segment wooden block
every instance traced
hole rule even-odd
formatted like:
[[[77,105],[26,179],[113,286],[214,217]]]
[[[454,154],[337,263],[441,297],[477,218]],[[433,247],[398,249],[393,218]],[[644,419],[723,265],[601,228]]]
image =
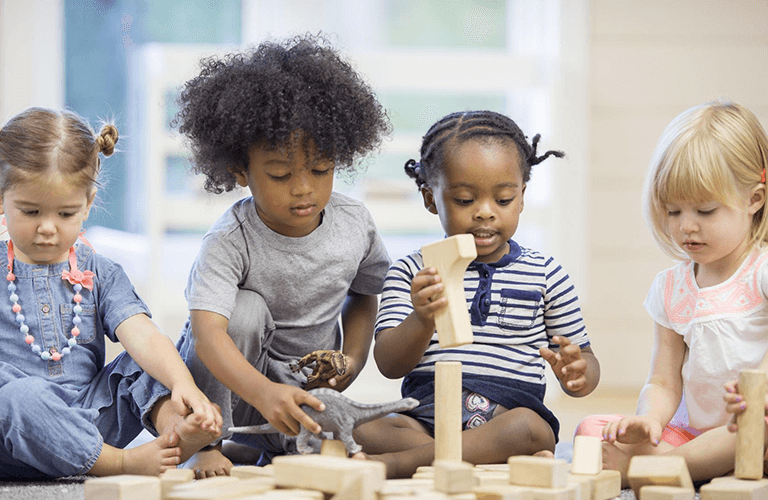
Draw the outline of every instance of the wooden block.
[[[440,241],[423,246],[421,251],[425,267],[436,267],[444,285],[444,290],[442,295],[446,297],[448,302],[447,306],[435,314],[435,320],[439,343],[442,348],[452,347],[473,343],[473,336],[466,299],[464,292],[464,276],[467,266],[477,256],[474,238],[471,234],[462,234],[452,236]]]
[[[441,460],[436,460],[434,463],[435,470],[434,475],[434,490],[450,494],[455,494],[471,492],[475,485],[474,465],[464,462],[460,462]]]
[[[630,485],[638,498],[640,487],[648,485],[675,486],[693,490],[693,484],[684,458],[680,456],[665,456],[648,455],[632,457],[627,474]]]
[[[768,499],[768,479],[752,480],[746,480],[733,477],[716,478],[700,488],[700,500],[763,500]]]
[[[738,426],[734,473],[735,477],[745,479],[759,479],[763,478],[765,417],[766,377],[765,371],[759,370],[742,370],[739,377],[739,391],[747,406],[746,410],[737,416],[737,422]]]
[[[321,446],[321,450],[320,454],[324,456],[331,456],[343,458],[347,458],[348,454],[344,444],[341,440],[329,439],[323,439]]]
[[[176,487],[166,496],[166,500],[216,500],[234,498],[239,498],[248,495],[254,495],[266,492],[275,488],[275,482],[273,478],[263,477],[249,479],[237,480],[226,483],[221,482],[215,483],[210,482],[213,478],[195,481],[191,483],[186,483]]]
[[[594,475],[599,473],[602,469],[602,441],[599,437],[587,436],[575,436],[573,444],[573,457],[570,472],[573,474],[587,474]]]
[[[461,399],[462,385],[462,367],[460,362],[453,362],[437,361],[435,365],[435,427],[434,431],[435,445],[435,461],[450,460],[457,462],[462,462],[462,403]]]
[[[504,472],[494,471],[489,471],[475,468],[475,481],[476,485],[480,486],[509,485],[509,474],[508,470]]]
[[[525,487],[526,493],[529,496],[523,497],[527,500],[579,500],[579,489],[578,485],[571,485],[563,488],[552,488],[530,487]]]
[[[272,467],[266,467],[247,465],[245,466],[235,466],[230,469],[230,476],[240,479],[249,479],[261,477],[267,477],[274,478],[274,471]]]
[[[434,475],[435,467],[431,465],[429,466],[420,466],[416,469],[415,473],[426,473]]]
[[[563,460],[529,456],[513,456],[508,459],[510,483],[515,485],[524,486],[531,486],[549,488],[563,488],[567,486],[568,464]]]
[[[161,496],[161,486],[159,477],[150,476],[128,475],[119,475],[115,476],[111,476],[87,479],[84,485],[84,496],[85,500],[160,500]]]
[[[640,488],[640,500],[695,500],[695,491],[684,488],[669,486],[649,485]]]
[[[255,496],[242,497],[242,500],[295,500],[325,500],[326,495],[322,492],[313,490],[299,489],[274,489]]]
[[[184,493],[193,492],[202,488],[205,489],[209,489],[230,484],[235,482],[239,482],[240,478],[229,476],[218,476],[214,477],[182,483],[175,486],[165,495],[164,500],[172,493]]]
[[[191,469],[169,469],[160,475],[161,491],[161,498],[166,499],[169,492],[175,487],[181,484],[193,481],[195,478],[195,472]]]
[[[618,471],[604,469],[594,477],[595,482],[594,489],[592,496],[592,500],[604,500],[613,499],[621,494],[621,473]]]
[[[347,485],[347,481],[358,475],[363,476],[364,488],[373,492],[379,492],[383,486],[386,474],[385,465],[380,462],[314,455],[276,456],[272,462],[275,474],[275,480],[278,487],[317,490],[327,493],[336,493]]]
[[[595,489],[595,480],[597,476],[595,475],[569,474],[567,479],[569,485],[576,485],[579,492],[579,497],[583,500],[592,500]]]
[[[380,496],[393,495],[409,495],[418,494],[424,491],[429,491],[434,489],[434,481],[431,479],[414,479],[400,479],[386,480],[379,494]]]
[[[475,488],[474,492],[477,500],[530,500],[531,498],[529,488],[510,485],[500,486],[479,486]]]
[[[477,470],[478,469],[489,471],[498,472],[509,472],[509,465],[506,463],[498,463],[496,464],[479,464],[475,466]]]

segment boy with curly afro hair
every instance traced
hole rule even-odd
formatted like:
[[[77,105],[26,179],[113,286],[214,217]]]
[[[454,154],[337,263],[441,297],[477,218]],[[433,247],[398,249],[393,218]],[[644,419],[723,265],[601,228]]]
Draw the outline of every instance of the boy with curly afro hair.
[[[206,190],[217,193],[247,186],[252,195],[238,201],[208,230],[189,276],[185,293],[190,315],[177,344],[199,387],[223,410],[222,437],[252,448],[265,458],[294,451],[295,442],[286,436],[296,436],[301,425],[317,433],[321,428],[299,407],[304,403],[322,412],[323,403],[300,387],[307,373],[292,373],[288,363],[318,349],[338,350],[342,347],[349,360],[346,372],[324,384],[342,392],[357,377],[367,360],[380,293],[390,261],[369,212],[360,202],[333,191],[334,173],[355,173],[363,156],[377,149],[391,126],[373,91],[322,37],[307,35],[280,42],[266,42],[249,52],[203,59],[201,73],[185,84],[179,97],[180,111],[175,120],[191,146],[194,172],[206,175]],[[198,478],[227,474],[232,465],[219,442],[195,455],[185,466],[195,469]],[[228,427],[259,424],[268,421],[283,434],[254,435],[232,434]]]

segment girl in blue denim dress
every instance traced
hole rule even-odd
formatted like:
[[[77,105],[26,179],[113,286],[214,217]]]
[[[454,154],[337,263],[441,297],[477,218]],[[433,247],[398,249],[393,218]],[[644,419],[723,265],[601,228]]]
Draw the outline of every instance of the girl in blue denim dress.
[[[100,164],[99,154],[111,155],[118,137],[115,126],[107,124],[97,136],[83,118],[72,112],[30,108],[8,121],[0,131],[0,212],[4,215],[10,239],[0,243],[0,265],[6,273],[8,299],[0,308],[0,477],[15,478],[59,477],[72,475],[157,474],[185,460],[220,434],[221,414],[198,388],[169,338],[162,334],[150,319],[146,304],[139,298],[121,266],[95,253],[89,245],[75,244],[94,200]],[[105,338],[122,343],[126,351],[105,367]],[[135,448],[122,449],[145,428],[159,437]]]

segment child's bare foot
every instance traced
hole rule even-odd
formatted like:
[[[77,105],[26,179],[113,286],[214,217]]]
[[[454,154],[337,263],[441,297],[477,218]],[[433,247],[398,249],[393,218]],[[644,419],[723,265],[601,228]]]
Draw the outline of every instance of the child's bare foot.
[[[184,417],[179,417],[173,428],[179,437],[179,446],[181,450],[181,462],[186,462],[196,453],[220,436],[220,432],[203,429],[201,426],[203,418],[199,414],[192,413]]]
[[[550,458],[554,458],[554,454],[551,451],[547,450],[543,450],[533,454],[533,456],[538,457]]]
[[[124,474],[141,475],[158,475],[169,469],[175,468],[180,462],[179,458],[181,451],[178,447],[179,438],[174,432],[161,435],[152,441],[130,449],[119,449],[105,444],[99,457],[88,473],[97,476],[104,476]]]
[[[202,479],[210,477],[229,475],[230,470],[233,466],[232,462],[223,455],[221,451],[221,443],[216,446],[202,449],[195,454],[180,467],[194,470],[196,479]]]
[[[614,443],[602,442],[603,456],[603,469],[618,470],[621,474],[622,488],[628,488],[629,486],[627,475],[629,464],[631,457],[628,453],[620,449]]]

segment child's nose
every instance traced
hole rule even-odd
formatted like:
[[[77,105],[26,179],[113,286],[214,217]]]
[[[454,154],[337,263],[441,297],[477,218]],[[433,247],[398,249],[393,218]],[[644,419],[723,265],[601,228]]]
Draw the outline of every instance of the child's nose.
[[[56,232],[56,225],[51,219],[47,219],[47,218],[42,220],[38,226],[38,233],[43,234],[52,234]]]
[[[491,203],[485,202],[481,202],[477,204],[477,209],[475,213],[475,219],[480,220],[486,220],[494,218],[494,212]]]
[[[312,185],[311,172],[307,171],[302,171],[294,176],[294,181],[291,187],[291,191],[294,196],[302,196],[311,193],[313,189]]]
[[[698,226],[694,218],[690,216],[682,215],[680,223],[680,229],[682,232],[687,234],[696,231]]]

